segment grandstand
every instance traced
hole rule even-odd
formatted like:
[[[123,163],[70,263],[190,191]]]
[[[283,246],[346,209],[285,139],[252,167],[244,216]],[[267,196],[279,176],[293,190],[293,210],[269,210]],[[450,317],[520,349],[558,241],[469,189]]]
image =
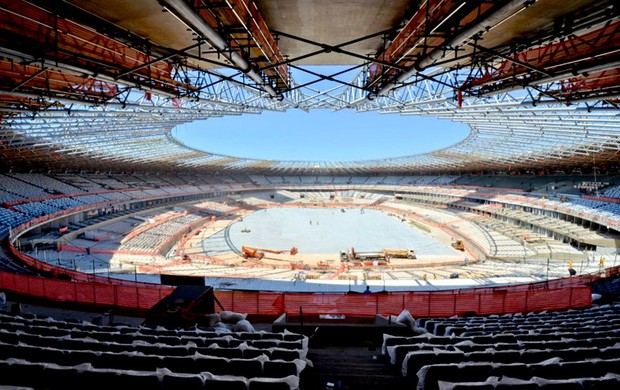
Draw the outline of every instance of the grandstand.
[[[193,0],[0,0],[0,298],[0,374],[0,386],[46,389],[129,387],[161,389],[417,389],[508,388],[616,389],[620,381],[618,277],[620,273],[620,99],[620,7],[612,0],[556,0],[463,2],[439,0],[378,2]],[[217,117],[316,109],[435,117],[467,125],[470,135],[453,145],[427,153],[352,161],[285,161],[224,155],[185,144],[174,136],[176,127],[199,119],[217,123]],[[253,233],[247,220],[269,215],[268,209],[319,211],[327,215],[379,215],[416,232],[439,251],[426,253],[421,243],[410,257],[408,246],[389,248],[379,241],[382,235],[397,235],[387,222],[341,228],[345,242],[328,254],[295,241],[278,248],[257,244],[245,249],[244,237],[275,234],[283,223]],[[362,226],[373,235],[363,252],[352,247],[353,233]],[[319,231],[318,220],[295,223],[299,241]]]

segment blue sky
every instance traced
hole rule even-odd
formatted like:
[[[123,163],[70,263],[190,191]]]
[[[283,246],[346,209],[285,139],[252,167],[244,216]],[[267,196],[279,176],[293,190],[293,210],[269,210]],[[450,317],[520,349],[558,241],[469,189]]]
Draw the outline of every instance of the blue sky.
[[[394,157],[427,152],[447,147],[464,139],[470,133],[467,125],[429,117],[405,116],[372,112],[357,113],[353,110],[343,110],[335,112],[328,110],[313,110],[308,113],[294,108],[283,113],[266,111],[259,115],[248,115],[214,118],[182,125],[173,130],[173,135],[191,147],[215,153],[239,157],[263,159],[309,161],[348,161]],[[325,74],[335,73],[343,68],[334,66],[312,67],[313,71]],[[316,78],[296,70],[293,76],[298,83],[305,83]],[[311,86],[315,90],[325,90],[334,87],[334,82],[322,81]],[[350,81],[355,75],[352,71],[341,75],[342,80]]]
[[[204,120],[178,126],[172,134],[188,145],[198,149],[220,154],[259,159],[343,161],[392,157],[433,151],[456,143],[465,138],[469,132],[468,126],[450,121],[427,117],[404,116],[391,114],[359,113],[350,110],[334,112],[326,110],[315,110],[308,113],[300,110],[289,110],[285,113],[265,112],[259,115],[233,116]]]

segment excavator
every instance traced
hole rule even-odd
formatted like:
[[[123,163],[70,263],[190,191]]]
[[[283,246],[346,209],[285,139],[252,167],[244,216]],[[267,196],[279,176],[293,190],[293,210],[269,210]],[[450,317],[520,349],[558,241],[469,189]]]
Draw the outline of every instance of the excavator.
[[[465,251],[465,248],[463,240],[457,240],[451,244],[453,248],[457,249],[455,250]]]
[[[291,255],[295,255],[298,253],[298,249],[294,246],[289,250],[277,250],[265,248],[261,248],[248,246],[242,246],[241,250],[245,258],[255,258],[262,259],[265,255],[265,253],[281,254],[288,253]]]

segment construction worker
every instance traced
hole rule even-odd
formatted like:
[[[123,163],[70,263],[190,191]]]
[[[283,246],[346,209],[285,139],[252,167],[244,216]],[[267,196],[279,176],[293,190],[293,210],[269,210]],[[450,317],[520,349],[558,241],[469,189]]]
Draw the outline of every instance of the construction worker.
[[[576,275],[576,271],[573,269],[573,265],[572,261],[569,261],[568,269],[570,277],[571,276],[572,276]]]

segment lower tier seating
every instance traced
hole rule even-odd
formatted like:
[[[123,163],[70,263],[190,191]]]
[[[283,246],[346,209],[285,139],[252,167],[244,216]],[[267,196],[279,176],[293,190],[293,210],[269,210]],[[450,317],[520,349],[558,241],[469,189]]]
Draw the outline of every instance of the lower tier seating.
[[[181,330],[160,328],[117,326],[98,326],[88,323],[76,323],[32,316],[3,313],[0,317],[0,386],[46,389],[122,388],[151,389],[231,389],[250,390],[271,389],[294,390],[299,388],[300,376],[307,364],[308,338],[302,335],[289,333],[259,332],[236,332],[222,333],[200,329]]]
[[[620,328],[617,323],[620,313],[620,304],[592,306],[588,309],[497,316],[436,319],[420,319],[416,325],[434,333],[411,337],[384,336],[383,351],[411,384],[411,388],[430,390],[487,389],[620,389]]]

